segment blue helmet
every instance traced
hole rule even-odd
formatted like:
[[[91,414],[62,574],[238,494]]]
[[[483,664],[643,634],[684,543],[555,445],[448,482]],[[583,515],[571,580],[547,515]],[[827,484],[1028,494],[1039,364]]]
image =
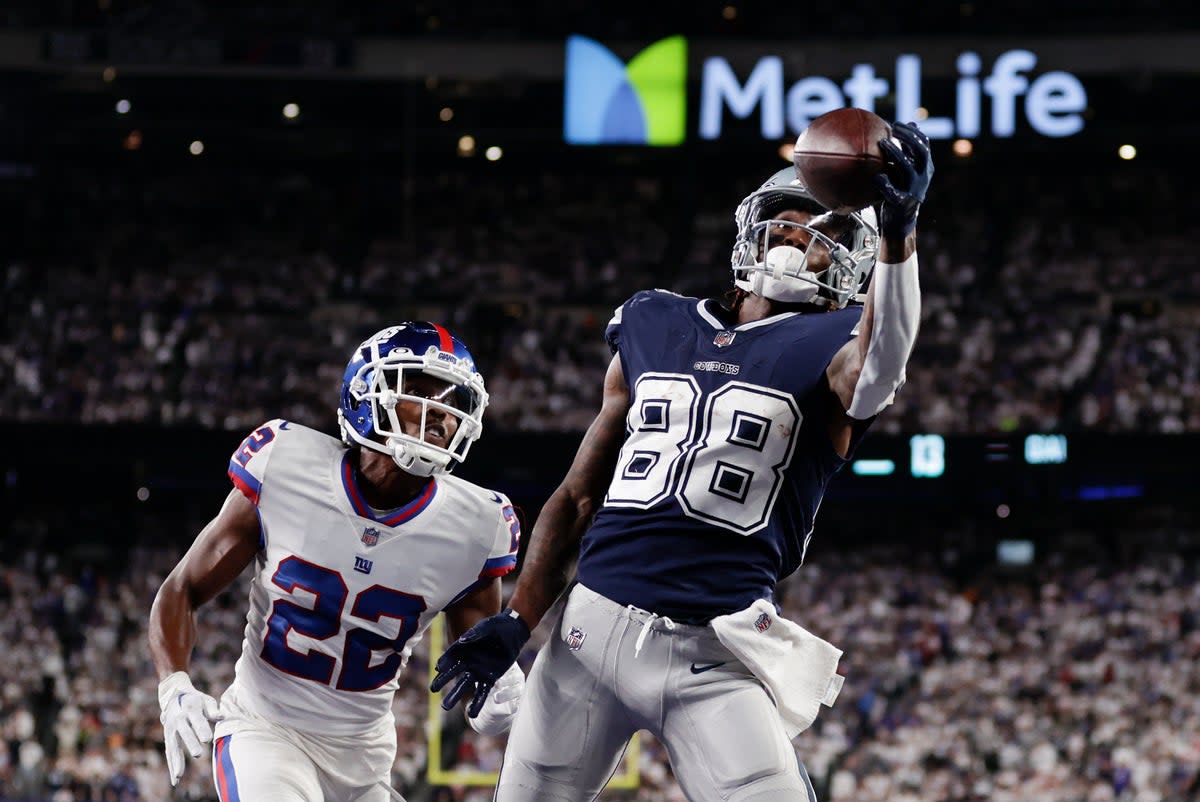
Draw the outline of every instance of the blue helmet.
[[[466,346],[440,325],[416,320],[385,328],[361,343],[352,354],[343,377],[338,414],[342,440],[349,446],[362,446],[391,456],[400,468],[415,475],[428,476],[451,469],[454,463],[461,462],[482,430],[482,416],[489,400],[483,381]],[[445,448],[425,440],[429,410],[438,410],[457,419],[458,426]],[[408,392],[407,379],[417,372],[452,386],[453,403]],[[401,402],[421,405],[419,435],[406,434],[396,411]]]

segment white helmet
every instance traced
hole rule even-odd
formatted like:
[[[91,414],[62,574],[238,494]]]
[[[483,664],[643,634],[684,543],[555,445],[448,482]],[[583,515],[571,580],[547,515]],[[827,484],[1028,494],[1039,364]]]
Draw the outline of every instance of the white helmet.
[[[869,206],[847,216],[835,215],[815,201],[799,181],[794,166],[777,172],[738,205],[735,216],[738,233],[731,257],[735,285],[741,289],[781,302],[807,302],[840,309],[852,300],[859,300],[875,263],[879,242],[875,211]],[[789,228],[805,232],[808,245],[802,250],[786,245],[770,246],[771,232]],[[787,208],[811,213],[814,218],[805,224],[775,219],[774,215]],[[828,255],[829,264],[815,272],[808,270],[808,259],[815,246]]]

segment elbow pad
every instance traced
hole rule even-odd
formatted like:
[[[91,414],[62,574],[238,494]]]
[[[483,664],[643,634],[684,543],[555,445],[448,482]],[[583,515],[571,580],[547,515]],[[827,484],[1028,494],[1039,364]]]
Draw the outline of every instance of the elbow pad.
[[[876,415],[893,402],[896,391],[902,387],[906,379],[905,366],[916,340],[920,322],[921,305],[917,257],[915,252],[900,264],[879,263],[873,272],[874,292],[873,323],[868,348],[848,412],[852,418],[865,419]]]

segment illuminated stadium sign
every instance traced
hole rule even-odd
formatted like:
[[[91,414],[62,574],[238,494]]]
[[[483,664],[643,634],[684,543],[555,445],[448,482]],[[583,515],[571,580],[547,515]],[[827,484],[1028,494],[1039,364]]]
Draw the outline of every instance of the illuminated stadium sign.
[[[1040,464],[1061,464],[1067,462],[1067,440],[1065,435],[1059,434],[1031,434],[1024,439],[1024,454],[1026,462],[1031,465]]]
[[[916,120],[932,139],[971,138],[987,133],[998,138],[1014,137],[1021,117],[1037,135],[1056,138],[1074,135],[1082,130],[1088,94],[1079,78],[1067,71],[1034,72],[1039,58],[1030,50],[1014,49],[1003,52],[988,66],[976,52],[964,51],[955,58],[954,106],[948,114],[923,103],[923,59],[917,54],[898,55],[891,78],[880,74],[872,63],[854,64],[848,77],[806,76],[787,84],[782,57],[771,55],[760,57],[746,76],[739,76],[726,58],[714,55],[704,60],[700,79],[698,135],[703,140],[717,140],[723,135],[725,119],[749,120],[757,116],[762,137],[775,140],[799,133],[816,117],[835,108],[853,106],[880,113],[889,119]],[[639,144],[665,146],[682,144],[687,127],[686,110],[687,43],[683,36],[672,36],[651,44],[626,64],[596,40],[576,35],[568,38],[565,70],[564,137],[570,144]],[[887,97],[893,108],[877,107]]]
[[[1080,132],[1088,97],[1080,80],[1070,72],[1052,71],[1033,78],[1026,75],[1036,66],[1037,58],[1031,51],[1017,49],[1003,53],[993,62],[989,76],[981,78],[982,61],[976,52],[962,52],[957,58],[956,106],[952,117],[930,115],[922,119],[922,63],[919,55],[903,54],[896,59],[894,84],[878,75],[873,64],[854,64],[850,77],[840,84],[825,76],[804,77],[785,89],[782,59],[774,55],[761,58],[743,82],[724,58],[714,56],[705,61],[701,86],[700,137],[713,140],[721,136],[724,111],[741,120],[758,112],[762,136],[772,139],[783,138],[786,128],[797,134],[813,119],[830,110],[850,105],[875,112],[877,101],[894,93],[895,107],[891,119],[918,120],[923,131],[933,139],[979,136],[983,126],[983,95],[990,99],[989,132],[1000,139],[1013,136],[1016,130],[1018,104],[1034,131],[1049,137],[1064,137]]]
[[[683,35],[666,38],[647,47],[626,65],[606,47],[587,37],[575,35],[568,39],[566,61],[564,131],[566,141],[572,144],[640,144],[656,146],[673,146],[684,142],[686,127],[686,94],[687,44]]]

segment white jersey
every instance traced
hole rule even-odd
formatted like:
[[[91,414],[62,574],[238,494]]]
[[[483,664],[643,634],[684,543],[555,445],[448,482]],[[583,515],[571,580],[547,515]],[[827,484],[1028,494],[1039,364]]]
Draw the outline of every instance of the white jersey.
[[[449,475],[433,477],[418,498],[401,508],[379,515],[364,502],[347,449],[334,438],[288,421],[272,420],[252,433],[232,455],[228,472],[234,484],[256,505],[261,525],[260,548],[252,585],[243,646],[233,685],[238,702],[264,718],[303,731],[333,735],[363,734],[388,717],[398,677],[411,651],[437,613],[475,589],[515,568],[520,531],[515,511],[506,497]]]

